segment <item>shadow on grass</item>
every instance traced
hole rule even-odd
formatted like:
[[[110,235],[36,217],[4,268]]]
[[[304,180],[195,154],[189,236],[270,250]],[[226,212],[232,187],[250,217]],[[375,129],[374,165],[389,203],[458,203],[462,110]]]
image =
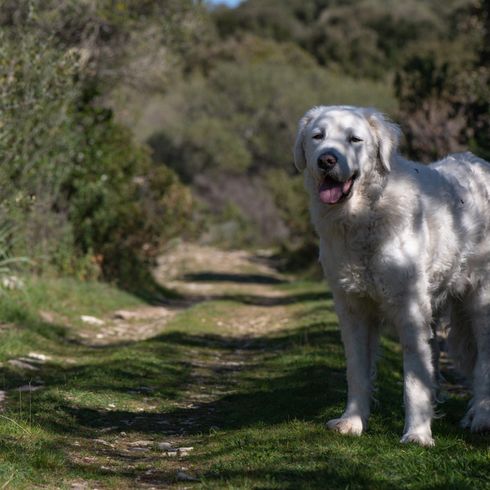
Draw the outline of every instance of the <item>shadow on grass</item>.
[[[323,361],[309,360],[302,352],[304,343],[338,345],[339,333],[333,330],[321,332],[322,325],[314,324],[308,328],[282,332],[273,338],[265,337],[251,339],[212,335],[192,335],[179,332],[168,333],[149,340],[123,347],[105,346],[99,356],[92,348],[83,347],[82,355],[91,356],[90,362],[74,366],[44,365],[42,374],[45,389],[36,396],[32,407],[34,418],[59,433],[76,434],[82,427],[85,433],[112,426],[115,430],[134,430],[140,432],[167,434],[177,433],[196,434],[217,426],[226,429],[237,429],[261,423],[275,424],[294,418],[308,420],[316,417],[332,403],[339,403],[343,395],[343,369],[328,365],[328,348],[323,355]],[[145,396],[163,408],[156,413],[86,408],[65,401],[49,389],[57,387],[90,393],[96,398],[101,395],[131,397]],[[210,401],[205,397],[188,408],[176,408],[171,405],[184,400],[189,386],[197,386],[213,395]],[[195,367],[186,354],[189,350],[198,351],[199,357],[210,359],[203,373],[195,374]],[[21,382],[17,373],[4,366],[4,376],[14,385]],[[214,360],[216,354],[231,359],[230,364]],[[250,359],[244,365],[236,364],[233,359]],[[215,388],[222,392],[224,396],[213,396]],[[290,367],[286,361],[289,355],[293,362]]]
[[[327,301],[332,300],[333,296],[330,292],[326,291],[321,293],[313,292],[274,296],[264,296],[252,294],[225,294],[203,295],[192,295],[188,294],[180,297],[181,303],[187,305],[193,305],[208,301],[227,301],[239,303],[252,306],[285,306],[309,302],[321,301],[325,303],[319,308],[323,309],[328,306]],[[169,303],[172,304],[179,304],[179,301],[164,301],[163,304]],[[333,307],[329,308],[333,311]]]
[[[233,434],[249,430],[274,438],[279,427],[295,421],[319,427],[330,417],[339,415],[345,402],[346,387],[344,364],[339,332],[333,324],[312,322],[301,328],[280,331],[273,336],[239,338],[216,334],[193,334],[185,332],[169,332],[151,339],[130,344],[100,348],[72,345],[82,362],[76,365],[48,363],[41,367],[39,373],[44,382],[44,388],[32,396],[32,418],[36,424],[58,436],[96,438],[121,432],[165,438],[180,435],[200,436],[218,430],[223,436],[224,446],[213,454],[206,453],[205,459],[227,457],[235,450],[226,446]],[[312,463],[296,451],[290,457],[288,448],[296,443],[294,435],[288,434],[283,447],[276,448],[283,461],[294,460],[296,465],[267,468],[258,472],[252,467],[210,469],[205,475],[206,482],[210,484],[246,477],[252,482],[263,482],[268,479],[281,488],[297,488],[306,481],[308,488],[336,488],[346,488],[354,483],[356,488],[393,488],[389,483],[373,475],[371,470],[351,461],[350,454],[340,454],[337,445],[328,447],[327,431],[317,429],[318,446],[327,446],[315,459],[314,469],[307,465]],[[399,354],[388,344],[385,349],[380,370],[379,406],[375,408],[371,433],[375,435],[401,434],[403,425],[401,377],[393,375],[401,372]],[[444,421],[436,421],[435,430],[462,440],[471,447],[484,450],[489,442],[484,437],[471,435]],[[107,407],[113,399],[118,406],[144,399],[146,404],[156,405],[154,411],[141,411]],[[5,365],[1,369],[9,387],[22,383],[18,372]],[[457,412],[463,414],[465,400],[452,400],[448,407],[454,419]],[[63,327],[53,327],[52,334],[61,342],[67,342]],[[168,482],[171,474],[152,475],[152,481]],[[106,470],[94,468],[90,470],[97,479],[108,475]],[[116,476],[134,478],[134,471],[120,469]],[[259,436],[253,434],[247,445],[260,444]],[[190,403],[185,404],[188,391],[194,392]],[[312,295],[313,300],[323,300],[325,295]],[[37,330],[50,329],[47,325],[36,325]],[[471,470],[480,471],[472,461]],[[100,399],[106,400],[105,406],[101,406]],[[118,452],[114,457],[124,458]]]
[[[256,274],[230,273],[220,273],[209,271],[204,272],[187,274],[182,278],[187,281],[198,282],[231,282],[241,284],[253,284],[274,285],[285,284],[289,282],[272,275]]]
[[[346,392],[345,370],[339,332],[324,323],[313,323],[301,328],[283,331],[272,337],[237,338],[213,334],[202,335],[173,332],[125,346],[109,346],[94,348],[83,346],[78,353],[89,361],[76,366],[43,365],[41,374],[45,388],[34,397],[32,407],[34,419],[61,434],[93,433],[94,437],[101,428],[114,427],[113,431],[130,430],[152,434],[198,434],[219,426],[221,430],[241,429],[259,424],[274,425],[290,420],[319,421],[338,414],[344,406]],[[401,381],[392,374],[401,371],[399,355],[386,348],[381,363],[378,397],[379,403],[374,409],[380,428],[401,434],[403,421]],[[89,393],[95,398],[99,396],[130,399],[147,397],[161,409],[154,412],[87,408],[75,403],[69,403],[50,389],[56,387]],[[27,382],[18,371],[5,365],[1,370],[7,389]],[[185,400],[187,391],[197,386],[204,396],[185,408],[174,406]],[[205,360],[203,372],[196,374],[196,367],[187,357],[190,350]],[[452,400],[450,407],[463,413],[465,401]],[[222,362],[215,356],[220,356],[229,361]],[[246,359],[242,365],[234,359]],[[215,395],[216,390],[224,395]]]
[[[121,271],[116,280],[116,284],[122,289],[136,296],[149,304],[163,304],[169,301],[176,300],[182,300],[187,298],[179,293],[171,289],[166,288],[159,283],[152,274],[149,265],[137,261],[126,271]],[[191,273],[184,275],[181,279],[192,282],[213,283],[221,282],[245,285],[257,284],[258,285],[280,285],[289,283],[290,281],[271,274],[243,273],[230,273],[210,271],[203,271],[198,273]],[[277,270],[276,260],[269,257],[257,254],[251,258],[251,262],[266,264]],[[196,302],[199,301],[199,297],[189,297],[186,299]],[[203,300],[209,300],[209,297],[204,297]]]
[[[257,306],[284,306],[308,302],[323,301],[325,302],[333,299],[331,292],[326,291],[321,293],[312,292],[272,297],[266,297],[257,295],[235,294],[231,295],[217,296],[215,299],[232,301],[241,303],[246,305]],[[326,305],[322,305],[323,308]]]
[[[118,287],[140,299],[150,305],[160,305],[165,304],[170,301],[183,300],[184,298],[180,293],[172,289],[163,286],[157,282],[148,270],[139,280],[121,281],[117,282]]]

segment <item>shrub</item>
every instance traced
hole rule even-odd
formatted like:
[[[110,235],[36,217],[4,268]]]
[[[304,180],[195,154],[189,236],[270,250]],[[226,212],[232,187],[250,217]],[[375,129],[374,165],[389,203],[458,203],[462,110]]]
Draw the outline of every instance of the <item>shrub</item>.
[[[15,223],[17,236],[13,246],[20,255],[30,255],[39,272],[52,268],[58,271],[84,277],[95,277],[100,270],[108,277],[118,277],[136,264],[140,265],[154,257],[163,242],[182,229],[191,205],[189,195],[172,172],[162,164],[153,164],[147,149],[133,144],[130,132],[114,122],[111,111],[100,108],[94,102],[96,94],[92,78],[85,78],[78,51],[68,49],[50,37],[46,38],[31,26],[30,30],[4,29],[0,34],[0,171],[0,223]]]
[[[396,94],[400,103],[400,117],[406,137],[407,149],[411,157],[427,161],[443,157],[448,153],[468,148],[484,158],[490,159],[490,70],[487,65],[488,52],[490,4],[489,0],[481,0],[469,5],[463,3],[456,18],[457,22],[451,42],[442,42],[435,46],[429,46],[408,58],[396,76],[395,83]]]
[[[27,254],[31,257],[39,259],[56,254],[57,243],[63,242],[70,233],[70,226],[66,217],[55,211],[60,195],[61,184],[69,173],[77,154],[78,136],[73,130],[72,110],[81,90],[76,79],[78,69],[78,61],[72,53],[60,51],[49,38],[43,42],[33,33],[24,31],[22,37],[5,29],[0,32],[0,157],[2,163],[0,170],[0,192],[1,212],[0,219],[2,223],[14,222],[17,238],[15,245],[21,255]]]
[[[400,118],[406,138],[406,148],[412,158],[429,161],[442,157],[449,153],[470,149],[484,158],[490,158],[490,68],[483,66],[475,66],[469,63],[451,62],[438,62],[433,55],[416,55],[410,59],[396,78],[396,89],[400,104]]]
[[[247,0],[234,9],[218,8],[213,13],[219,34],[223,37],[239,36],[246,32],[274,39],[281,42],[293,42],[303,47],[322,65],[351,76],[385,79],[404,61],[407,52],[444,38],[452,38],[456,26],[451,23],[459,10],[475,3],[468,0],[445,2],[426,2],[418,0],[407,0],[403,2],[380,0],[267,0]]]
[[[69,219],[73,226],[75,241],[83,253],[91,252],[97,256],[106,274],[116,277],[133,262],[139,262],[154,258],[166,241],[184,229],[191,207],[190,195],[179,181],[174,173],[162,164],[153,164],[147,149],[133,145],[129,131],[115,124],[109,111],[99,109],[87,108],[77,116],[84,140],[77,161],[63,184],[63,195],[68,207]]]

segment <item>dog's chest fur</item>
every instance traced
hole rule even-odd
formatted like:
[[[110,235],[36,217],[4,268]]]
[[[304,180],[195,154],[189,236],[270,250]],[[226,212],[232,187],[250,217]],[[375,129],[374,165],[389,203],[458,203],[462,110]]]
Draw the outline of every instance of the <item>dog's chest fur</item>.
[[[380,225],[373,220],[358,226],[347,226],[337,225],[328,227],[328,231],[320,234],[321,245],[320,250],[320,259],[326,276],[329,282],[347,293],[356,294],[363,296],[376,296],[382,286],[379,282],[379,270],[380,246],[379,242],[380,230]]]
[[[334,219],[330,216],[315,222],[320,239],[320,259],[326,278],[333,289],[341,289],[344,293],[370,298],[378,303],[403,301],[407,293],[407,284],[420,283],[426,291],[437,296],[444,290],[456,288],[458,281],[467,282],[464,257],[458,249],[456,235],[448,235],[427,222],[420,211],[405,214],[398,212],[393,205],[388,212],[386,209],[371,210],[362,215],[362,219],[356,219],[351,214],[350,219]],[[415,208],[412,204],[409,209]]]

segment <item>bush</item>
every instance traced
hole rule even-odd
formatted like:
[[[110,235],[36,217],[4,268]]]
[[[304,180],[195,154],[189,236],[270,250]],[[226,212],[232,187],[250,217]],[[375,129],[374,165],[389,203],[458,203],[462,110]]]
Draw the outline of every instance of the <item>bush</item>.
[[[97,255],[105,273],[115,278],[134,261],[139,262],[154,258],[162,248],[164,243],[185,228],[191,207],[190,193],[182,186],[174,173],[162,164],[153,164],[147,149],[132,144],[130,132],[115,124],[109,111],[99,109],[87,108],[76,116],[83,135],[77,162],[63,184],[63,197],[67,203],[69,219],[73,226],[77,247],[83,252]]]
[[[31,30],[5,29],[0,33],[0,156],[2,163],[0,171],[0,224],[16,223],[16,241],[12,244],[15,254],[31,256],[39,272],[51,269],[84,277],[95,277],[101,270],[107,277],[118,278],[135,264],[139,266],[154,257],[164,242],[182,229],[191,205],[190,197],[173,172],[162,164],[157,165],[152,162],[147,149],[134,145],[130,132],[114,122],[111,111],[96,106],[93,79],[85,77],[79,53],[43,36],[31,26]]]
[[[281,242],[281,254],[283,258],[283,267],[288,270],[307,272],[307,274],[314,275],[319,273],[315,263],[318,256],[318,240],[312,226],[308,206],[308,197],[304,185],[304,179],[302,175],[291,176],[283,170],[272,170],[267,175],[267,182],[280,216],[289,232],[288,239]]]
[[[490,70],[487,62],[489,51],[490,26],[488,22],[490,14],[490,1],[481,0],[470,5],[463,3],[457,17],[458,25],[450,42],[443,42],[422,49],[407,59],[395,78],[395,90],[400,103],[399,119],[403,124],[408,152],[412,158],[428,161],[442,157],[451,152],[469,149],[484,158],[490,159]]]
[[[69,173],[73,162],[77,155],[78,135],[73,129],[72,111],[81,91],[77,81],[78,61],[72,53],[60,51],[50,39],[42,41],[29,31],[19,35],[4,29],[0,34],[0,158],[2,162],[0,169],[1,223],[15,223],[17,239],[15,245],[19,253],[39,259],[49,256],[50,260],[54,258],[58,244],[69,242],[70,226],[66,216],[56,212],[56,205],[60,197],[61,184]]]
[[[406,139],[406,149],[411,157],[423,161],[431,161],[451,153],[468,149],[485,158],[490,159],[490,68],[483,66],[475,66],[469,63],[453,62],[440,62],[432,55],[416,55],[410,59],[396,78],[396,90],[400,103],[400,112],[399,116]]]
[[[235,9],[219,8],[213,14],[219,34],[225,38],[250,33],[284,42],[293,42],[301,46],[311,54],[319,64],[351,76],[387,79],[404,60],[408,52],[443,38],[451,38],[458,25],[452,23],[460,9],[466,8],[473,3],[468,0],[453,2],[426,2],[419,0],[407,0],[403,2],[375,0],[270,0],[266,2],[259,0],[246,0]]]

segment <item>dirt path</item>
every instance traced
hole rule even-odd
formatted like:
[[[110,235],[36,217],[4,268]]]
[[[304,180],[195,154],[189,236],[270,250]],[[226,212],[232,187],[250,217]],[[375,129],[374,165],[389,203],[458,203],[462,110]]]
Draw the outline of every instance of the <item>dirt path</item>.
[[[274,357],[272,337],[276,334],[283,335],[296,322],[294,302],[304,303],[305,293],[297,299],[285,285],[291,279],[277,272],[272,257],[267,252],[253,253],[242,251],[226,252],[210,247],[183,244],[161,257],[155,275],[162,285],[178,293],[180,298],[158,307],[149,306],[115,312],[98,327],[99,331],[87,346],[104,348],[148,341],[168,334],[168,329],[174,328],[184,359],[178,358],[178,363],[185,366],[187,375],[169,409],[161,410],[156,404],[150,387],[141,386],[137,399],[138,406],[134,410],[98,412],[97,437],[78,438],[70,448],[70,460],[78,466],[104,468],[111,474],[127,473],[128,488],[186,488],[197,482],[212,458],[209,447],[211,434],[241,426],[241,420],[235,421],[237,406],[245,399],[243,385],[248,379],[260,379],[263,361]],[[93,488],[93,484],[80,480],[71,483],[73,488],[79,490]],[[85,452],[80,453],[79,446],[85,446]],[[106,488],[103,481],[96,488]],[[203,329],[195,328],[202,321]]]
[[[192,438],[196,433],[219,429],[222,415],[216,407],[216,401],[235,393],[238,373],[253,365],[262,354],[256,338],[283,328],[288,323],[288,312],[282,300],[286,295],[279,287],[289,279],[278,273],[268,252],[255,254],[244,251],[226,252],[210,247],[183,244],[160,258],[155,276],[162,285],[177,292],[182,297],[163,306],[121,310],[102,320],[104,324],[94,325],[83,335],[87,340],[85,345],[105,347],[149,339],[165,332],[168,324],[187,312],[193,305],[203,305],[210,301],[240,298],[240,302],[223,308],[223,315],[215,317],[211,329],[215,334],[200,338],[199,346],[188,349],[186,362],[189,369],[188,382],[182,389],[182,395],[171,413],[156,414],[150,396],[147,402],[143,395],[138,411],[141,415],[133,415],[129,422],[131,430],[121,430],[121,421],[112,420],[109,412],[89,456],[80,457],[76,445],[71,452],[71,459],[79,465],[101,465],[107,468],[128,467],[135,473],[135,483],[138,488],[165,488],[172,485],[180,486],[194,478],[193,469],[186,464],[187,457],[193,453]],[[140,438],[138,426],[146,428],[148,424],[155,426],[157,436]],[[73,489],[91,488],[85,481],[73,482]],[[160,466],[165,459],[164,471],[156,469]]]
[[[224,251],[213,247],[190,244],[182,244],[160,258],[154,275],[160,284],[180,295],[180,299],[168,300],[165,306],[148,306],[132,309],[115,311],[109,317],[102,319],[98,325],[96,318],[92,324],[89,317],[87,330],[78,332],[80,336],[87,339],[86,345],[109,345],[126,341],[134,341],[147,339],[163,331],[167,322],[186,309],[201,302],[226,298],[250,298],[250,303],[237,311],[233,319],[229,319],[227,327],[238,336],[255,335],[281,326],[286,316],[277,299],[284,296],[284,292],[278,290],[277,286],[288,281],[287,277],[278,273],[274,266],[270,251],[261,251],[254,253],[247,251]],[[224,322],[218,322],[217,327],[222,327]]]

